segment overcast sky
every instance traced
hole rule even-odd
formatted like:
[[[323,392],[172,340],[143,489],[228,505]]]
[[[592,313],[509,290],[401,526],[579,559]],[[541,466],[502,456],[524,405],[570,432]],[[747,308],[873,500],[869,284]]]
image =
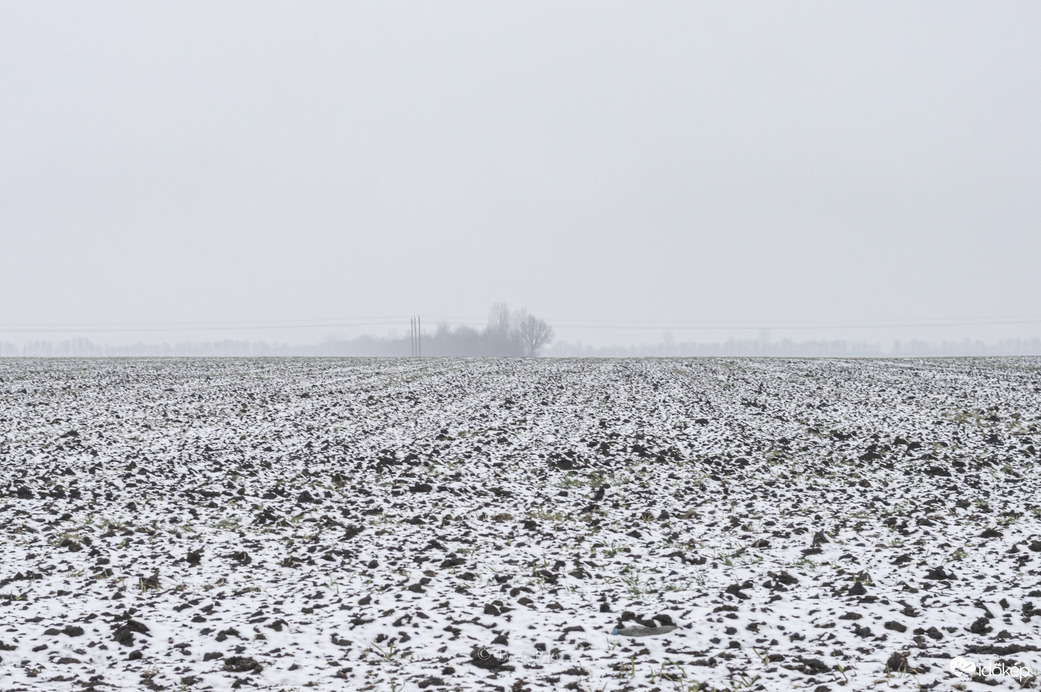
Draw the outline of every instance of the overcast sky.
[[[1041,322],[934,328],[933,323],[1041,319],[1041,4],[1034,2],[477,2],[112,2],[4,2],[0,17],[0,340],[63,339],[72,333],[11,331],[17,327],[224,325],[397,321],[405,332],[410,315],[482,322],[492,301],[504,301],[554,322],[561,338],[602,344],[661,339],[664,324],[680,340],[754,335],[765,325],[774,337],[1038,336]],[[237,338],[309,339],[326,334],[384,333],[394,324],[345,328],[84,333],[100,341]],[[849,330],[840,326],[906,324],[919,327]],[[684,330],[722,323],[751,330]]]

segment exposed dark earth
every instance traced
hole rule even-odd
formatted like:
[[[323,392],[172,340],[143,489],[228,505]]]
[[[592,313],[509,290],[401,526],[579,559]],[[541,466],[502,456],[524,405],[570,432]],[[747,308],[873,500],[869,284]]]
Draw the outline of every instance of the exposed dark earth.
[[[693,690],[1036,689],[1041,665],[1041,359],[863,360],[485,360],[159,359],[155,360],[0,360],[0,690],[229,689],[300,690]]]

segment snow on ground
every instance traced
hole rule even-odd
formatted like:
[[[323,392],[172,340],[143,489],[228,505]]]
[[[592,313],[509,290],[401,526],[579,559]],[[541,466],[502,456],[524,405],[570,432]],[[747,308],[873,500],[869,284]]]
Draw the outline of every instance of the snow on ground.
[[[1041,659],[1041,502],[1038,466],[1041,364],[1037,359],[867,360],[14,360],[0,361],[0,688],[7,690],[217,689],[486,690],[801,690],[1037,688]],[[610,635],[613,627],[642,624],[678,624],[670,634],[638,638]],[[958,677],[950,668],[958,656],[985,675]]]

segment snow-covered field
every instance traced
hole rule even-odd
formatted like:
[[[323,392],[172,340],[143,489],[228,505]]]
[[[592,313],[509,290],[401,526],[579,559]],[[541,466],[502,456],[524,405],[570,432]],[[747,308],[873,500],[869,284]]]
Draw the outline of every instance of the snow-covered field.
[[[1041,661],[1041,429],[1041,359],[902,361],[784,360],[289,360],[0,360],[0,690],[218,689],[427,690],[995,689],[1037,688]],[[610,634],[640,624],[679,626],[669,633],[637,638]],[[974,678],[951,672],[952,657],[985,670]]]

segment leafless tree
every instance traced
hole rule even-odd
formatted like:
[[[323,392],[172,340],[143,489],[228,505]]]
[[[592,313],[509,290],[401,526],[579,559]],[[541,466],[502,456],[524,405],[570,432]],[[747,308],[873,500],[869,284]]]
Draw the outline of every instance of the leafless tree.
[[[485,339],[487,351],[485,355],[500,356],[517,356],[522,355],[523,349],[518,330],[518,326],[522,315],[516,312],[511,312],[507,304],[501,302],[493,304],[489,312],[489,322],[485,334]]]
[[[488,330],[490,332],[504,335],[508,335],[511,330],[511,313],[507,304],[503,302],[497,302],[492,305],[489,311]]]
[[[530,357],[537,355],[538,351],[552,340],[554,334],[552,327],[542,320],[530,315],[526,315],[520,322],[518,327],[521,340],[524,346],[526,355]]]

